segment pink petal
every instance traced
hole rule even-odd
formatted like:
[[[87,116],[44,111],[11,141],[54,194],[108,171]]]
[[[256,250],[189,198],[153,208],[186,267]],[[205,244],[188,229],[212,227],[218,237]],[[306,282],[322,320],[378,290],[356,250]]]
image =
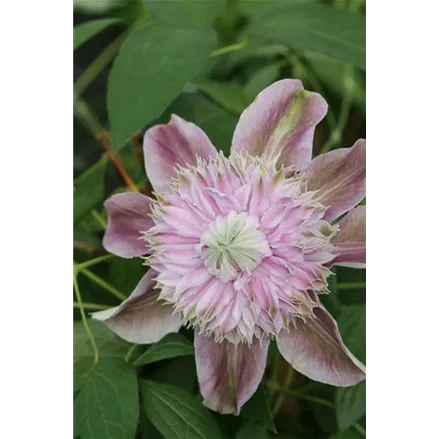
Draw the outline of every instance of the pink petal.
[[[344,387],[354,385],[365,379],[365,366],[352,355],[342,341],[336,322],[323,307],[313,309],[316,318],[305,322],[300,319],[295,319],[295,327],[291,325],[290,332],[282,331],[278,337],[277,345],[281,354],[297,371],[314,380],[336,386]]]
[[[340,223],[340,231],[331,242],[334,247],[332,253],[338,255],[332,260],[330,265],[337,265],[358,268],[366,268],[366,206],[358,206],[350,211],[343,219]]]
[[[150,201],[148,197],[144,195],[132,192],[125,192],[127,193],[116,194],[105,201],[104,205],[108,214],[108,225],[103,240],[103,245],[106,250],[121,257],[128,258],[136,257],[146,254],[148,250],[145,242],[142,238],[142,232],[148,231],[154,224],[152,220],[149,216],[150,210]]]
[[[196,155],[197,156],[207,161],[218,153],[205,133],[198,127],[194,124],[186,121],[176,115],[172,115],[170,122],[166,125],[158,125],[151,128],[145,133],[144,140],[144,148],[145,166],[148,177],[156,192],[166,192],[170,182],[176,174],[175,166],[197,165]]]
[[[241,407],[255,392],[262,379],[264,372],[269,341],[265,340],[260,342],[256,340],[251,345],[244,343],[234,344],[225,340],[217,344],[212,337],[195,334],[195,350],[198,380],[201,392],[204,398],[204,404],[211,409],[223,414],[233,414],[238,415]]]
[[[318,191],[314,199],[319,201],[324,205],[329,207],[325,214],[324,219],[328,221],[332,221],[359,203],[365,195],[366,185],[366,140],[360,139],[350,148],[338,149],[316,157],[304,170],[308,191]]]
[[[254,101],[241,115],[232,140],[232,151],[247,152],[253,156],[261,156],[272,161],[277,165],[292,166],[296,169],[301,169],[307,165],[311,159],[313,138],[315,127],[323,118],[327,111],[327,102],[318,94],[304,90],[300,80],[285,79],[274,83],[261,92]]]
[[[132,343],[143,344],[155,343],[168,333],[177,332],[181,325],[181,320],[179,314],[173,314],[173,308],[161,300],[158,301],[159,291],[153,289],[155,282],[156,272],[150,269],[143,277],[131,295],[123,302],[119,306],[103,311],[97,312],[92,315],[94,319],[102,321],[120,337]]]

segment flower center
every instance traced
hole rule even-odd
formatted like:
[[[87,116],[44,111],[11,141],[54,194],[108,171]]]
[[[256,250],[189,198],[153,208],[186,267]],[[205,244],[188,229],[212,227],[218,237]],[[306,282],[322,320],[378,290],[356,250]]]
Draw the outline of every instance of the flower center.
[[[202,235],[200,244],[197,246],[197,250],[204,258],[209,272],[220,278],[224,282],[234,279],[244,270],[249,273],[259,265],[263,258],[272,254],[269,246],[264,234],[259,229],[259,220],[254,216],[243,213],[238,214],[232,211],[225,217],[218,216],[206,232]]]

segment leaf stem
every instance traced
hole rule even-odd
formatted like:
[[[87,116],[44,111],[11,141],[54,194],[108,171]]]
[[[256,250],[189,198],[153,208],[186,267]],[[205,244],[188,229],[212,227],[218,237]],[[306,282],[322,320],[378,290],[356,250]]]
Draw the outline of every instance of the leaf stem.
[[[139,193],[140,192],[136,185],[128,173],[122,161],[115,151],[113,150],[108,132],[102,130],[97,136],[98,141],[99,141],[105,150],[109,158],[112,162],[117,170],[120,176],[127,186],[131,191]]]
[[[129,349],[124,359],[128,363],[133,353],[138,346],[137,344],[133,344]]]
[[[81,304],[78,302],[73,302],[73,307],[76,308],[81,308],[81,305],[84,309],[95,310],[105,310],[109,308],[109,306],[100,304],[88,303],[82,302],[82,304]]]
[[[282,406],[285,398],[286,393],[279,390],[277,398],[273,407],[272,413],[274,418]],[[295,371],[293,367],[289,367],[283,384],[283,388],[286,390],[289,389],[295,373]]]
[[[248,45],[248,37],[245,37],[242,41],[237,43],[214,50],[210,55],[211,58],[213,58],[221,55],[240,50],[244,48]]]
[[[99,120],[89,105],[82,99],[78,98],[74,105],[74,112],[75,114],[91,133],[94,136],[103,131],[104,131],[104,127]]]
[[[140,132],[136,132],[132,137],[132,141],[134,148],[135,154],[138,162],[141,167],[145,166],[144,165],[143,155],[142,150],[142,136]]]
[[[128,34],[127,30],[110,43],[92,62],[83,72],[74,85],[74,102],[78,99],[89,85],[116,55],[120,47]]]
[[[108,260],[114,257],[114,255],[112,254],[108,254],[101,256],[87,261],[82,263],[76,264],[75,267],[76,272],[80,272],[84,269],[94,265]]]
[[[97,345],[91,330],[88,324],[87,318],[85,312],[84,306],[79,288],[78,282],[77,281],[76,274],[75,272],[73,279],[74,290],[83,323],[87,334],[91,344],[93,348],[94,355],[94,359],[93,368],[98,364],[99,358],[99,353]]]
[[[80,272],[84,274],[84,275],[107,291],[120,300],[124,301],[126,298],[126,296],[111,285],[98,276],[86,269],[82,268]]]
[[[365,437],[366,437],[366,429],[365,429],[357,422],[353,424],[353,426],[359,433]]]
[[[344,283],[339,283],[337,284],[337,288],[340,290],[345,290],[354,289],[365,288],[366,286],[366,282],[348,282]]]
[[[106,230],[107,225],[105,219],[98,213],[96,209],[93,209],[91,213],[97,224],[104,230]]]

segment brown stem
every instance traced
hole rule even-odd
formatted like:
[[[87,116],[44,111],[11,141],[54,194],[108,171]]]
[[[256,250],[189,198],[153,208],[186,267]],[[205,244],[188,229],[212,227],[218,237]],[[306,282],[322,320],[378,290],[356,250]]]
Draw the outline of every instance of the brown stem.
[[[132,137],[132,141],[137,160],[140,166],[143,166],[142,142],[142,137],[140,132],[136,132]]]
[[[108,133],[109,132],[103,131],[97,134],[97,139],[101,144],[105,150],[109,158],[112,162],[117,170],[120,176],[130,190],[134,192],[139,192],[139,190],[131,178],[126,169],[121,159],[113,149],[111,143]]]

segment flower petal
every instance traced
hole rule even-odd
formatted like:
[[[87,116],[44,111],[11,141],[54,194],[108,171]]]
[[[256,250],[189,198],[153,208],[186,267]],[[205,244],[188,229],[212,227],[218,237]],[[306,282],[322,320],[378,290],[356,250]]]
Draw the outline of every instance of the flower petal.
[[[350,211],[342,220],[339,225],[340,231],[331,242],[334,246],[333,253],[338,255],[331,261],[330,265],[336,265],[357,268],[366,268],[366,206],[358,206]]]
[[[195,349],[197,372],[200,390],[204,398],[204,404],[209,408],[223,414],[233,414],[238,415],[241,407],[255,392],[262,379],[264,372],[269,341],[265,340],[261,341],[255,340],[252,344],[242,343],[235,344],[225,340],[219,343],[214,342],[214,338],[195,334]]]
[[[327,111],[327,102],[318,94],[304,90],[300,80],[285,79],[274,83],[261,92],[254,101],[241,115],[233,137],[232,146],[232,151],[247,152],[253,156],[261,156],[272,161],[277,165],[292,166],[296,169],[301,169],[307,165],[311,159],[314,130],[316,126],[324,117]]]
[[[359,203],[365,195],[366,185],[366,140],[360,139],[350,148],[338,149],[317,157],[308,165],[304,171],[308,191],[317,191],[314,199],[319,201],[324,205],[329,207],[325,214],[324,219],[328,221],[332,221]]]
[[[108,214],[108,225],[103,240],[103,245],[106,250],[121,257],[129,258],[145,255],[148,251],[145,241],[141,237],[141,232],[146,231],[155,224],[149,216],[150,210],[150,201],[148,197],[144,195],[132,192],[125,192],[127,193],[116,194],[105,201],[104,205]]]
[[[196,156],[197,156],[207,161],[218,153],[205,133],[193,123],[188,122],[173,114],[170,121],[167,125],[158,125],[151,128],[145,133],[144,140],[144,150],[145,166],[148,177],[156,192],[166,192],[169,184],[172,179],[176,174],[175,166],[179,165],[183,166],[188,165],[196,165],[197,161]]]
[[[331,385],[343,387],[354,385],[365,379],[365,366],[352,355],[342,341],[336,322],[323,307],[314,308],[315,319],[309,319],[305,322],[300,319],[296,319],[295,326],[290,328],[290,332],[282,331],[278,338],[277,344],[281,354],[297,371],[314,380]]]
[[[181,325],[180,315],[173,313],[173,308],[161,300],[158,301],[159,291],[153,289],[155,282],[156,272],[150,269],[143,277],[131,295],[123,302],[119,306],[92,314],[93,319],[102,321],[120,337],[132,343],[143,344],[155,343],[168,333],[174,332],[178,332]]]

